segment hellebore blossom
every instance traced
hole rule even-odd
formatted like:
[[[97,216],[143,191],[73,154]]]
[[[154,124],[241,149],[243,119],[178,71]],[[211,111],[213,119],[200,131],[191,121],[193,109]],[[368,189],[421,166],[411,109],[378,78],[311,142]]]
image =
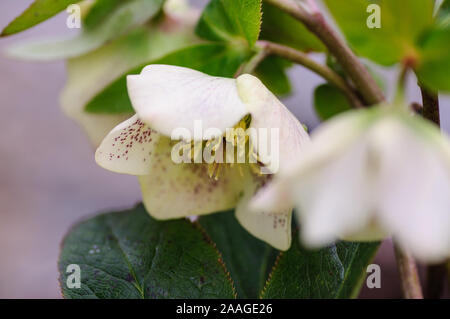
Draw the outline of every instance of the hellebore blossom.
[[[256,195],[250,206],[254,208],[262,207],[276,209],[290,203],[295,203],[301,227],[301,236],[306,245],[316,247],[328,244],[339,238],[360,241],[380,240],[391,234],[398,244],[421,260],[435,262],[442,260],[450,256],[450,143],[435,125],[417,116],[410,116],[405,106],[391,105],[364,110],[347,112],[324,124],[311,135],[311,143],[296,167],[279,175]]]
[[[233,79],[210,76],[194,70],[170,65],[149,65],[138,75],[128,75],[127,83],[130,99],[137,114],[112,130],[97,149],[96,160],[99,165],[111,171],[139,176],[145,206],[148,212],[157,219],[167,219],[212,213],[233,208],[240,224],[256,237],[281,250],[289,249],[291,240],[291,206],[280,210],[249,212],[248,204],[253,196],[267,181],[271,173],[284,169],[301,156],[304,144],[309,142],[309,138],[302,125],[276,97],[254,76],[245,74]],[[223,159],[223,147],[236,146],[236,139],[228,136],[229,128],[241,128],[248,131],[247,138],[241,139],[248,154],[243,162],[198,161],[196,144],[203,153],[211,144],[215,158]],[[188,157],[192,162],[176,162],[173,155],[189,145]],[[265,152],[264,137],[277,138],[275,146],[270,143]],[[199,135],[196,131],[198,121],[206,130]],[[174,148],[180,143],[184,147]]]

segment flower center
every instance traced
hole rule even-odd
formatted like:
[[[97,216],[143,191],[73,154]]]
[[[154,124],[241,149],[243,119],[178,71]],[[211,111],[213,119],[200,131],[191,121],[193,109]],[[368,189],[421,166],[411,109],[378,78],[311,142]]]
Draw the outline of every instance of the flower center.
[[[237,168],[243,178],[245,172],[243,165],[249,167],[254,174],[260,175],[260,169],[262,165],[259,159],[258,155],[247,130],[250,126],[251,120],[251,115],[247,115],[242,119],[232,128],[227,129],[225,133],[220,137],[205,141],[192,141],[186,145],[185,152],[186,150],[192,163],[203,163],[202,159],[206,161],[208,173],[209,177],[213,179],[218,180],[220,176],[227,168]]]

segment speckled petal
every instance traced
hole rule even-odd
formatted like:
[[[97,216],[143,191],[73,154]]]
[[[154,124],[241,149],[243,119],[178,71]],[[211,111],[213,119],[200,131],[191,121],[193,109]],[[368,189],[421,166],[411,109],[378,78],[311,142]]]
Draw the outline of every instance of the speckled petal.
[[[237,90],[235,79],[215,77],[187,68],[169,65],[155,65],[146,66],[140,75],[128,75],[127,80],[128,92],[133,106],[141,120],[157,131],[167,136],[171,136],[175,129],[182,128],[190,132],[190,136],[182,135],[183,139],[207,140],[223,134],[226,128],[231,128],[243,118],[248,112],[244,103],[240,100]],[[217,128],[219,132],[208,134],[196,133],[194,129],[196,121],[200,121],[204,131],[210,128]]]
[[[242,188],[243,178],[237,168],[226,167],[221,173],[220,178],[217,180],[210,178],[205,164],[192,164],[188,163],[176,164],[171,161],[170,156],[170,140],[166,138],[162,138],[154,154],[159,158],[150,165],[150,174],[145,176],[139,176],[139,180],[142,192],[143,202],[148,212],[154,217],[158,219],[170,219],[196,215],[208,214],[217,212],[235,207],[242,194]]]
[[[283,251],[289,249],[291,242],[291,227],[292,207],[285,207],[281,210],[274,211],[272,210],[254,210],[250,209],[249,205],[253,196],[266,180],[266,176],[261,177],[253,176],[246,181],[244,195],[237,205],[235,213],[236,217],[240,223],[249,233],[276,248]]]
[[[161,135],[155,131],[152,130],[146,125],[136,115],[115,127],[105,138],[95,153],[95,159],[98,165],[106,169],[114,172],[135,175],[145,175],[150,173],[151,162],[161,160],[154,157],[154,149],[161,140]],[[170,148],[167,150],[170,152]]]

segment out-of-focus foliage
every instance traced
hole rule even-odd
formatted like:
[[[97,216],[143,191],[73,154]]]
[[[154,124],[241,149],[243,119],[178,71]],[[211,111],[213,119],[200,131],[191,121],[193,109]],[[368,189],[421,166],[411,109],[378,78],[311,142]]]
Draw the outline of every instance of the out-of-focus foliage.
[[[346,97],[340,90],[333,86],[328,84],[324,84],[319,86],[315,89],[314,96],[314,104],[315,110],[320,119],[324,121],[338,114],[352,109],[351,105]]]
[[[98,48],[108,41],[125,33],[135,27],[141,25],[159,12],[164,0],[127,0],[112,10],[104,13],[105,17],[95,16],[104,20],[97,23],[91,22],[92,28],[83,28],[82,32],[77,36],[58,40],[36,41],[21,43],[11,46],[8,50],[8,54],[17,57],[24,59],[39,60],[49,60],[64,59],[78,56]]]
[[[270,56],[266,58],[259,64],[254,73],[274,94],[282,96],[290,93],[292,88],[288,77],[286,73],[286,69],[293,65],[288,61],[283,59],[275,56]]]
[[[381,0],[377,1],[357,0],[324,0],[327,6],[349,42],[357,53],[370,59],[380,64],[388,66],[396,63],[409,56],[417,57],[416,42],[417,38],[433,24],[433,2],[429,0],[413,0],[406,3],[402,1]],[[367,25],[367,20],[369,16],[367,12],[367,8],[370,3],[378,4],[381,9],[380,15],[381,19],[381,28],[376,28],[370,29]]]
[[[436,16],[433,17],[434,7],[434,1],[428,0],[410,0],[407,5],[402,1],[379,0],[369,2],[380,6],[381,28],[373,28],[365,27],[369,14],[360,14],[367,11],[368,1],[364,0],[325,0],[327,6],[351,45],[357,53],[381,65],[390,66],[400,62],[411,65],[415,70],[419,80],[431,90],[439,90],[450,91],[450,52],[449,48],[450,38],[450,31],[447,27],[449,7],[448,0],[443,3]]]
[[[300,22],[281,10],[263,1],[263,20],[260,39],[268,40],[293,47],[306,52],[312,51],[316,51],[320,52],[325,50],[324,46],[317,37],[307,30],[305,26]]]
[[[35,0],[24,12],[6,26],[1,32],[1,36],[5,36],[14,34],[23,31],[32,27],[50,18],[66,8],[71,4],[79,3],[82,0]]]

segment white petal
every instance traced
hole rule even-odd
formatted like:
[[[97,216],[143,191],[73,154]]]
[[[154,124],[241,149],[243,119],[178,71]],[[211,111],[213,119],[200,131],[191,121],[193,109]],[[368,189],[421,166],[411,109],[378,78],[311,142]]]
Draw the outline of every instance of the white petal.
[[[295,193],[295,200],[297,204],[299,218],[301,225],[301,235],[306,245],[317,247],[331,243],[337,239],[356,235],[361,236],[360,230],[368,227],[372,222],[373,203],[371,194],[372,186],[371,176],[365,173],[368,160],[366,150],[366,141],[364,136],[343,152],[330,159],[318,169],[309,171],[303,171],[298,180],[293,186]]]
[[[303,149],[309,142],[309,137],[304,128],[292,113],[265,87],[259,79],[249,74],[245,74],[238,77],[236,81],[240,97],[245,102],[252,117],[250,128],[252,128],[250,136],[262,163],[266,164],[272,173],[277,173],[279,169],[286,169],[294,163],[298,161],[302,154]]]
[[[374,137],[382,149],[382,157],[380,177],[380,218],[383,226],[391,231],[398,242],[406,249],[410,251],[418,258],[424,261],[433,262],[442,261],[450,256],[450,174],[448,158],[444,157],[437,147],[419,135],[421,134],[399,121],[386,121],[377,127]]]
[[[167,136],[171,136],[174,130],[178,128],[184,128],[190,132],[190,136],[183,136],[184,139],[205,140],[222,135],[226,128],[231,128],[248,113],[246,107],[239,97],[234,79],[215,77],[190,69],[171,65],[149,65],[138,75],[131,75],[127,77],[128,92],[134,108],[141,119],[152,128]],[[203,134],[196,134],[194,128],[197,121],[201,121],[202,129],[215,128],[219,129],[219,133]]]
[[[154,154],[154,150],[162,139],[168,139],[167,137],[163,137],[158,133],[152,130],[146,125],[136,115],[115,127],[105,138],[95,153],[95,159],[98,165],[106,169],[114,172],[135,175],[143,175],[150,174],[150,169],[152,162],[161,160]]]
[[[251,204],[252,210],[263,209],[281,209],[295,203],[298,209],[299,220],[302,225],[302,235],[308,244],[315,247],[332,242],[337,239],[348,236],[356,236],[360,238],[371,239],[378,238],[379,234],[375,236],[373,230],[364,236],[358,231],[362,228],[369,227],[372,223],[369,206],[371,200],[370,191],[365,189],[370,186],[370,182],[364,174],[366,162],[365,147],[365,140],[361,137],[374,117],[373,111],[348,112],[324,124],[312,134],[312,143],[306,146],[301,157],[297,160],[297,164],[276,176],[273,181],[263,188],[254,199]]]
[[[263,182],[263,177],[254,177],[253,180],[248,179],[245,186],[244,195],[237,205],[235,213],[238,220],[245,229],[254,236],[266,242],[279,250],[288,250],[291,244],[291,224],[292,208],[290,207],[284,210],[279,210],[275,211],[266,209],[255,211],[249,208],[250,201],[257,189],[261,187],[261,182]]]
[[[170,160],[170,151],[171,147],[168,139],[162,139],[155,151],[160,160],[153,161],[149,171],[149,175],[143,176],[139,176],[144,204],[149,213],[154,217],[158,219],[169,219],[195,215],[208,214],[230,209],[235,207],[242,194],[242,188],[243,178],[236,167],[232,168],[226,167],[217,181],[209,177],[206,165],[202,164],[190,164],[186,163],[176,164]]]

